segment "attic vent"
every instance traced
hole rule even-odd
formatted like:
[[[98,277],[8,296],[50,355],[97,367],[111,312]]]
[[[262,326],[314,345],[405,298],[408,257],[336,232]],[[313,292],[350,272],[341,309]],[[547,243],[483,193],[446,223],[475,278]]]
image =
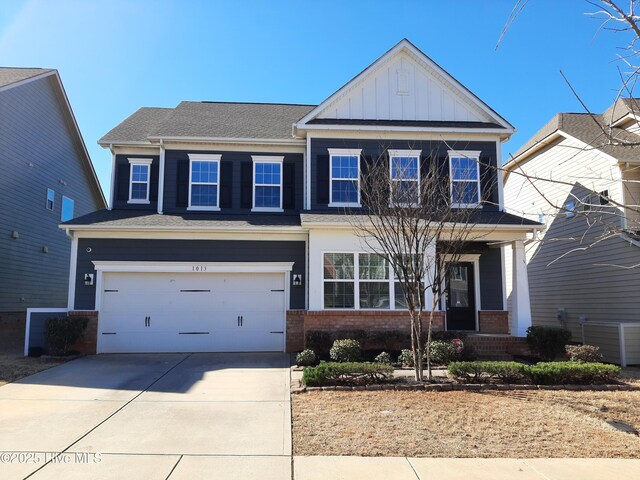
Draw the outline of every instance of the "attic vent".
[[[409,95],[409,72],[406,70],[397,70],[397,95]]]

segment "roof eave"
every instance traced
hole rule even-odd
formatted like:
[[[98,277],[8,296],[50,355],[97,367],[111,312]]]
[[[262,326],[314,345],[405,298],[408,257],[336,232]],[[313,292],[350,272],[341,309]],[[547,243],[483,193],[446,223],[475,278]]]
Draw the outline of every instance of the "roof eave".
[[[205,137],[183,136],[148,136],[149,141],[153,143],[168,142],[210,143],[235,143],[248,144],[246,143],[281,145],[304,145],[306,140],[293,138],[288,139],[284,139],[240,137]]]
[[[443,133],[471,133],[494,134],[502,135],[508,138],[515,133],[515,129],[499,128],[473,128],[451,127],[436,127],[402,126],[387,126],[365,125],[346,125],[304,124],[299,123],[294,126],[299,130],[311,131],[316,130],[334,130],[343,131],[347,130],[370,131],[387,131],[410,132]]]

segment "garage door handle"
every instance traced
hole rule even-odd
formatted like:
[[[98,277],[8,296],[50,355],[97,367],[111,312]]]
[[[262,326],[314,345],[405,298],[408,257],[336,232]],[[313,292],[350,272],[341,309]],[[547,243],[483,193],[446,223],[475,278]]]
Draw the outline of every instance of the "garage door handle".
[[[240,324],[240,316],[238,316],[237,319],[237,325],[239,328]]]

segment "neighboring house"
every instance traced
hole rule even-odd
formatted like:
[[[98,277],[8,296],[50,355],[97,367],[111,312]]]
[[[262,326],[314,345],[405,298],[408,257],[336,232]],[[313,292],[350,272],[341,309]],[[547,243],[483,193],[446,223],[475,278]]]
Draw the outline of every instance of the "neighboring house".
[[[106,203],[57,71],[52,69],[24,68],[0,68],[0,204],[0,224],[3,234],[0,244],[0,328],[3,348],[22,346],[26,307],[57,307],[66,303],[70,259],[71,241],[58,227],[60,223],[104,207]]]
[[[598,344],[608,360],[623,363],[625,352],[628,362],[640,363],[640,328],[633,324],[640,322],[640,252],[638,210],[640,203],[640,148],[625,144],[639,144],[637,106],[633,99],[621,99],[602,114],[559,113],[517,151],[505,166],[505,201],[510,212],[540,221],[545,225],[526,246],[533,325],[560,326],[570,329],[574,340]]]
[[[523,252],[523,242],[537,223],[504,213],[501,177],[496,173],[503,143],[515,131],[511,125],[405,39],[319,105],[183,102],[174,108],[141,108],[104,136],[98,143],[113,152],[111,207],[64,223],[73,237],[72,279],[67,308],[97,317],[97,352],[236,351],[295,351],[303,348],[304,334],[310,330],[408,330],[408,321],[393,274],[380,267],[380,259],[364,248],[348,220],[344,209],[360,207],[359,177],[372,159],[380,153],[420,165],[430,161],[446,162],[466,156],[474,159],[473,166],[489,174],[468,179],[469,207],[477,211],[478,231],[486,232],[482,241],[470,243],[457,271],[456,298],[466,304],[462,315],[438,314],[437,328],[508,334],[501,244],[511,241],[518,252]],[[525,266],[521,261],[516,273],[525,279],[511,326],[515,334],[522,334],[530,322]],[[461,179],[455,167],[453,181]]]

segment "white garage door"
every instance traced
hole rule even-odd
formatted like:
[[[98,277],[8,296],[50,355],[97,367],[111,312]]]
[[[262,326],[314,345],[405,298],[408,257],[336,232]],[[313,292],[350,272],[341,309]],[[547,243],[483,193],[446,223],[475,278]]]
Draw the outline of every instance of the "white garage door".
[[[149,352],[213,352],[284,351],[285,310],[284,273],[122,273],[104,272],[102,284],[102,301],[99,315],[98,348],[100,353]]]

